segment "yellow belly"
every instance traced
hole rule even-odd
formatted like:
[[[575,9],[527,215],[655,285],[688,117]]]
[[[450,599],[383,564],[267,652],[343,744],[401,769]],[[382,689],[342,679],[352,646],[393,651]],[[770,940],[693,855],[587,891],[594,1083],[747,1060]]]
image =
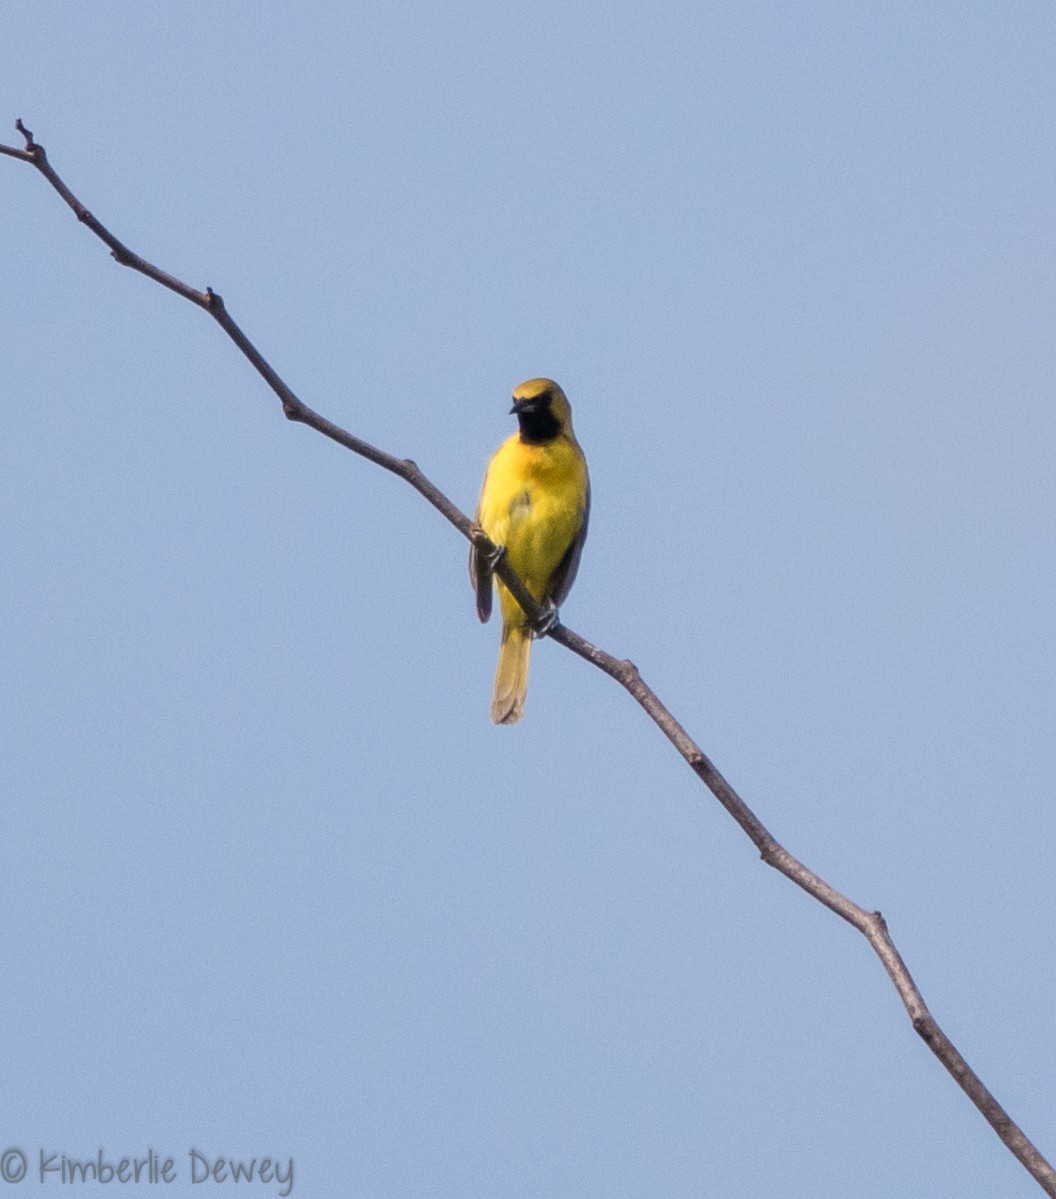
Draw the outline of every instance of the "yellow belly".
[[[583,524],[587,499],[587,471],[578,445],[563,438],[541,445],[525,444],[516,433],[501,446],[490,464],[481,497],[478,520],[493,542],[506,547],[510,565],[540,603],[548,597],[551,577]],[[523,618],[521,610],[500,582],[498,588],[504,621],[519,624]]]

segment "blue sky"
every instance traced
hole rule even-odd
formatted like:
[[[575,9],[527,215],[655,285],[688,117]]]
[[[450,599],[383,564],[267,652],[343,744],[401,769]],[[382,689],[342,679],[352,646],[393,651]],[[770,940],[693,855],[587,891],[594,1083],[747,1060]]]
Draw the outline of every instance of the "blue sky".
[[[468,511],[490,453],[510,431],[509,391],[526,376],[553,375],[569,394],[594,484],[590,540],[563,619],[639,669],[781,842],[862,906],[881,909],[936,1018],[1049,1159],[1056,1153],[1056,935],[1051,917],[1056,717],[1054,303],[1053,11],[1050,4],[330,4],[13,3],[0,56],[0,122],[24,118],[80,198],[131,247],[199,288],[210,284],[296,393],[341,425],[418,465]],[[174,1156],[181,1177],[165,1193],[226,1195],[234,1183],[192,1184],[188,1156],[294,1159],[293,1195],[583,1197],[1037,1195],[1039,1191],[920,1042],[866,942],[768,868],[625,693],[554,644],[537,645],[524,724],[496,730],[487,716],[499,629],[477,625],[461,539],[404,485],[283,417],[261,382],[203,313],[115,264],[29,167],[0,160],[4,433],[0,441],[0,740],[3,1059],[0,1152]]]

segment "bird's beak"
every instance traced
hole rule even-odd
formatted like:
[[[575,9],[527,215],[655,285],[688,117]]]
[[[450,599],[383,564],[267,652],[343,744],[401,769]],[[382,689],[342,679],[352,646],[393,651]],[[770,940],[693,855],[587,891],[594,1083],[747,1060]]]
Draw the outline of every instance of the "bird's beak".
[[[515,400],[510,410],[511,415],[515,414],[518,415],[525,412],[531,411],[538,406],[538,400],[534,397],[529,398],[523,398]]]

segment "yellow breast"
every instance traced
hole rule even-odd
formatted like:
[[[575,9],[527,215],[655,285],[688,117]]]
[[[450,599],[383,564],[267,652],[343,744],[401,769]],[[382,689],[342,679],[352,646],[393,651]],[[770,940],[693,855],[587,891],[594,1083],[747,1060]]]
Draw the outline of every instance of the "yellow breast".
[[[489,466],[481,496],[478,519],[492,541],[507,548],[509,563],[538,601],[546,597],[550,578],[581,528],[586,512],[588,485],[586,465],[577,442],[564,436],[543,444],[525,444],[516,433],[499,448]],[[504,617],[510,604],[515,614],[521,611],[499,585]]]

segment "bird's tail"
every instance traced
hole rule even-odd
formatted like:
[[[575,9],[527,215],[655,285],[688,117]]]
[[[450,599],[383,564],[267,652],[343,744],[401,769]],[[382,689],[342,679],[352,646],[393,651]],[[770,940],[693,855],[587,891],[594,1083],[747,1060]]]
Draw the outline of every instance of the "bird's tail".
[[[491,720],[497,724],[514,724],[522,718],[527,688],[530,656],[532,642],[530,629],[523,625],[510,625],[504,623],[491,709]]]

